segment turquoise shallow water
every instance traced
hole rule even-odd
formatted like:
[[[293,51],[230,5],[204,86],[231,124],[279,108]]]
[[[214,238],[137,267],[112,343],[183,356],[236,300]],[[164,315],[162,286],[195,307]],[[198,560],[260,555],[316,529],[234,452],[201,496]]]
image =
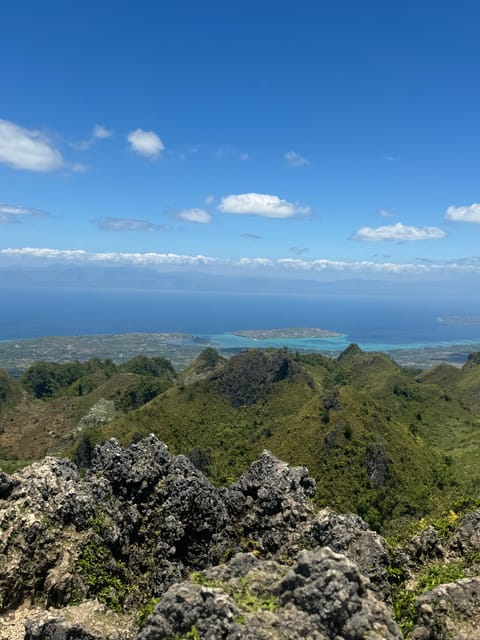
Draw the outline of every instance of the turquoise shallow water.
[[[199,336],[213,346],[222,349],[270,348],[277,348],[286,347],[291,350],[318,352],[342,352],[351,342],[346,334],[337,337],[308,339],[303,338],[277,339],[253,339],[228,333],[204,335]],[[358,342],[359,346],[365,351],[385,351],[419,349],[435,347],[442,347],[447,348],[454,345],[475,346],[480,346],[480,339],[457,339],[446,341],[410,342],[404,343],[370,342]]]

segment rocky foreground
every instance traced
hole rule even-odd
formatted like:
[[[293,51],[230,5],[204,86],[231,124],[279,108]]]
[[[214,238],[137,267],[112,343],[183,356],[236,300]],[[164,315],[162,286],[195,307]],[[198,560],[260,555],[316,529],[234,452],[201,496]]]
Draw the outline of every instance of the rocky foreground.
[[[289,466],[266,451],[229,489],[215,487],[184,456],[172,456],[161,441],[151,436],[124,449],[113,439],[94,449],[88,469],[80,471],[71,460],[50,457],[10,476],[0,473],[0,640],[51,640],[264,639],[373,640],[403,638],[393,613],[413,640],[480,639],[480,510],[471,512],[447,528],[441,537],[433,527],[422,530],[406,547],[389,553],[385,540],[356,515],[338,515],[327,509],[317,511],[312,502],[316,485],[305,468]]]

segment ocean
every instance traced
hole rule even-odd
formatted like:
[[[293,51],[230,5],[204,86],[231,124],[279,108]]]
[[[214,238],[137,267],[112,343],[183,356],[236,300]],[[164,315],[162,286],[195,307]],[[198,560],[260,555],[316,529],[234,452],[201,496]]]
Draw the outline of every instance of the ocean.
[[[47,336],[110,334],[137,332],[182,332],[207,337],[222,347],[252,346],[252,341],[230,335],[232,331],[246,329],[267,329],[291,327],[318,327],[342,333],[341,338],[296,342],[286,346],[313,348],[320,343],[322,350],[338,350],[354,341],[366,350],[383,350],[394,348],[420,348],[438,345],[480,343],[480,300],[474,297],[338,295],[295,295],[114,289],[12,288],[4,287],[0,289],[0,341]],[[478,324],[447,324],[442,319],[451,316],[479,319]],[[267,346],[275,341],[258,341],[257,346]]]

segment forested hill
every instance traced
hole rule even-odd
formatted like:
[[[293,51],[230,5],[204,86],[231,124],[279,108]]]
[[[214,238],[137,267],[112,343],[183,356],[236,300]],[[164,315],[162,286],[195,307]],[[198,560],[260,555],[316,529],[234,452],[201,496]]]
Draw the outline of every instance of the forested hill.
[[[122,365],[96,359],[66,364],[36,362],[16,381],[3,372],[0,377],[0,464],[7,470],[50,453],[70,456],[86,468],[94,445],[114,436],[125,445],[153,432],[175,453],[184,453],[219,486],[233,482],[265,448],[292,464],[306,465],[317,483],[316,504],[358,513],[379,531],[399,531],[420,518],[444,512],[454,501],[478,497],[480,474],[477,463],[480,450],[480,367],[478,354],[473,354],[461,369],[445,365],[423,372],[401,368],[385,355],[363,352],[353,344],[335,360],[316,354],[301,355],[282,350],[249,350],[226,360],[210,347],[179,375],[166,359],[138,356]]]

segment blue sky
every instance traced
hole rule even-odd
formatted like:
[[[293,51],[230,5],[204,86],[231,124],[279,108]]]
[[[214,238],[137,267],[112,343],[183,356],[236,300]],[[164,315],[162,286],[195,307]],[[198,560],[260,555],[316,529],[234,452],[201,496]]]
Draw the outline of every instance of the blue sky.
[[[409,1],[367,0],[274,2],[160,1],[7,1],[2,3],[0,114],[0,265],[76,263],[205,268],[262,273],[293,272],[334,279],[338,276],[374,277],[383,274],[476,276],[480,270],[478,242],[480,237],[480,42],[478,35],[480,5],[475,1]]]

